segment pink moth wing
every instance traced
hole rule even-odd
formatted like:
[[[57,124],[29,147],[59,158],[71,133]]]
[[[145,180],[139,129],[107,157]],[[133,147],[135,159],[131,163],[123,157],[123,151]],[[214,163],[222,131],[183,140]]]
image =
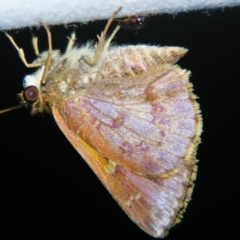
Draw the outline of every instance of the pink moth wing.
[[[195,155],[201,129],[201,118],[195,97],[192,93],[192,86],[188,80],[190,73],[173,64],[186,53],[186,49],[174,47],[128,46],[110,49],[106,57],[101,60],[94,73],[95,81],[90,81],[85,86],[81,77],[83,63],[76,63],[78,68],[64,76],[58,79],[53,77],[54,67],[50,69],[46,86],[42,88],[42,99],[49,103],[56,122],[67,138],[86,161],[119,204],[131,219],[145,231],[154,237],[162,237],[166,235],[169,228],[180,220],[191,196],[197,169]],[[51,85],[51,78],[55,81],[53,87],[57,95],[49,97],[44,88],[49,89]],[[62,93],[62,79],[68,79],[69,93]],[[61,67],[56,63],[55,67],[61,72]]]

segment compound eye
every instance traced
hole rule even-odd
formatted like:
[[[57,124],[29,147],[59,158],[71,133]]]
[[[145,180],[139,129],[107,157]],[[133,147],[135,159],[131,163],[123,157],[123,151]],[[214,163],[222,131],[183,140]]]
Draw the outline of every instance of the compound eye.
[[[37,101],[39,96],[39,92],[38,88],[37,88],[34,86],[30,86],[25,89],[24,90],[24,96],[25,100],[29,102],[33,102]]]

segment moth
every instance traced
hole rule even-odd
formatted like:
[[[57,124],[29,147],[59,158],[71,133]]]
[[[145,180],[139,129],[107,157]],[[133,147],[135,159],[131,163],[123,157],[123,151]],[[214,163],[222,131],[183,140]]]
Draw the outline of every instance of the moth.
[[[46,24],[40,23],[45,29],[48,37],[48,51],[39,54],[36,41],[34,41],[35,52],[39,55],[34,62],[30,64],[26,61],[23,50],[19,48],[10,35],[6,34],[17,50],[24,64],[28,67],[39,67],[37,71],[31,75],[26,76],[23,83],[24,90],[20,94],[21,106],[30,108],[33,115],[44,111],[52,114],[59,127],[74,147],[84,159],[125,212],[142,230],[155,237],[165,237],[171,227],[180,221],[191,197],[197,170],[196,150],[199,143],[202,129],[202,119],[196,97],[192,92],[192,85],[189,81],[190,72],[182,69],[175,63],[186,54],[187,50],[181,47],[163,47],[143,45],[130,46],[112,46],[111,41],[120,28],[118,25],[110,36],[106,37],[109,27],[120,9],[118,9],[108,21],[95,46],[89,44],[78,48],[74,46],[75,36],[69,37],[69,44],[66,52],[62,54],[57,50],[52,50],[51,34]]]

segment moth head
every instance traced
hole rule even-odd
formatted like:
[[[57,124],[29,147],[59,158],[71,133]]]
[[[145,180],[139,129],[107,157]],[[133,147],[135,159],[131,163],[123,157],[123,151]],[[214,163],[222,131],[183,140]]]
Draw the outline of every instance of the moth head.
[[[43,73],[44,73],[45,65],[43,65],[40,67],[33,73],[25,76],[23,80],[23,90],[19,95],[20,101],[20,105],[27,108],[31,109],[31,113],[34,114],[38,112],[42,112],[45,110],[47,110],[43,100],[42,97],[42,90],[41,92]]]
[[[44,66],[41,66],[36,72],[30,75],[25,76],[23,80],[23,91],[22,95],[25,101],[29,103],[33,103],[38,101],[39,100],[39,96],[41,81],[44,69]]]

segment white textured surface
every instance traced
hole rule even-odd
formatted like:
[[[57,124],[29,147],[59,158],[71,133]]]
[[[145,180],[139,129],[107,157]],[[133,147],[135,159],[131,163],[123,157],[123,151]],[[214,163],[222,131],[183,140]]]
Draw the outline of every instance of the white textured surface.
[[[2,0],[0,3],[0,14],[1,18],[0,25],[0,29],[14,29],[29,26],[37,26],[40,20],[50,25],[74,22],[83,22],[100,19],[106,19],[120,6],[124,7],[123,8],[118,16],[127,16],[142,13],[166,13],[175,14],[181,12],[187,12],[192,10],[211,9],[238,6],[240,5],[240,0],[144,0],[86,0],[47,0],[49,1],[31,0],[11,0],[7,1]]]

